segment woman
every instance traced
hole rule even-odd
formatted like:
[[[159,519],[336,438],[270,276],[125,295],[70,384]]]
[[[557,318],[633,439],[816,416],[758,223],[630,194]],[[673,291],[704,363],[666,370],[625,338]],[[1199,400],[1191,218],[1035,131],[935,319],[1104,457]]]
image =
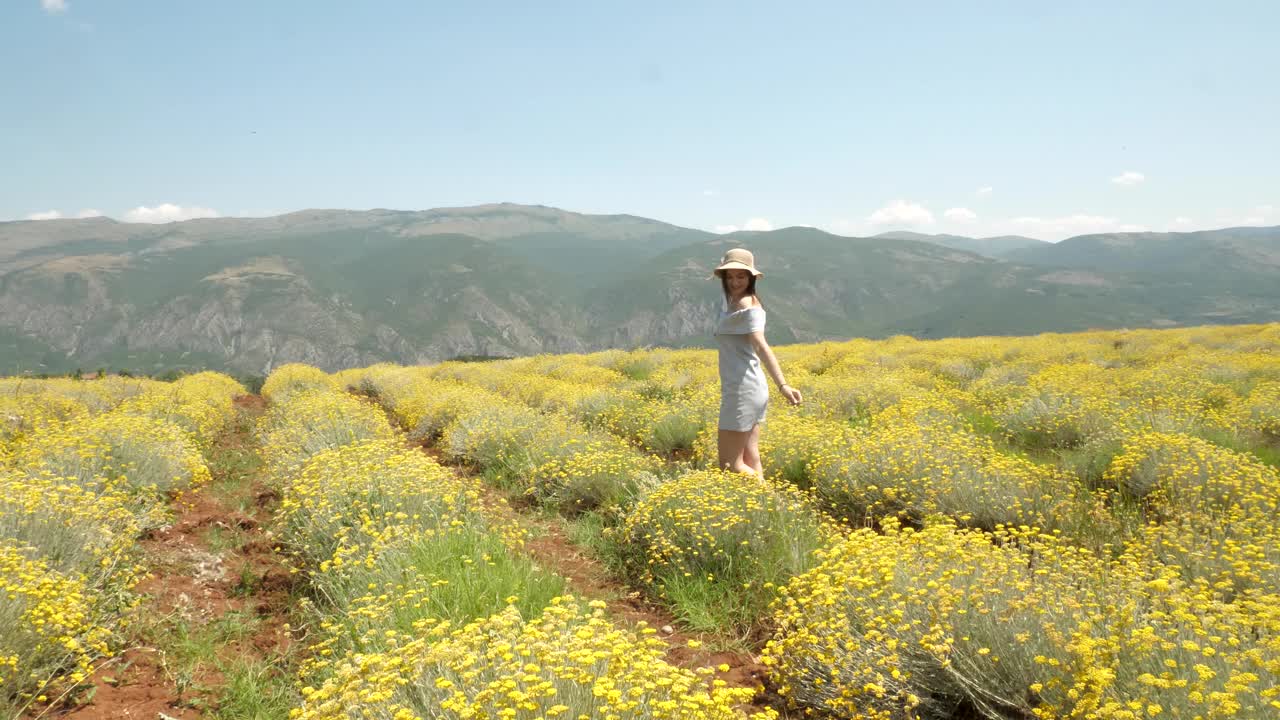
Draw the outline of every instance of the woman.
[[[720,468],[764,477],[758,447],[760,424],[764,419],[769,395],[768,386],[761,369],[761,362],[790,404],[797,405],[803,400],[800,392],[786,384],[779,363],[764,337],[765,312],[755,292],[756,280],[763,274],[755,268],[753,254],[745,249],[732,249],[725,253],[714,275],[720,278],[725,300],[715,334],[719,345],[719,372],[721,384],[721,403],[719,415],[718,451]]]

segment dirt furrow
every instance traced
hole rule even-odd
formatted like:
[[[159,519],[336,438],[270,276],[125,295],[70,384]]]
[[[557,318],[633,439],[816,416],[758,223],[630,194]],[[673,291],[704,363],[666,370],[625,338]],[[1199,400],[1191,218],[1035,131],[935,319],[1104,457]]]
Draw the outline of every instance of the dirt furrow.
[[[150,572],[135,590],[144,597],[127,631],[130,645],[116,657],[102,664],[65,707],[33,716],[82,720],[238,717],[244,704],[257,716],[274,716],[286,708],[287,666],[293,643],[287,619],[293,605],[294,583],[268,529],[278,498],[257,478],[258,458],[250,434],[253,422],[262,411],[264,402],[258,396],[242,396],[235,401],[240,413],[233,429],[218,438],[208,460],[213,482],[186,495],[174,508],[174,521],[139,540]]]

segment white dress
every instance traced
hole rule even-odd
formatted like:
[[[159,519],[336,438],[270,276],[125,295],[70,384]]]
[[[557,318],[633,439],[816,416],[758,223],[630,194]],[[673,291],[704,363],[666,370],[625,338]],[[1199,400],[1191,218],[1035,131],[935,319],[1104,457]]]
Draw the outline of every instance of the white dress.
[[[756,306],[728,312],[727,307],[720,312],[715,335],[719,346],[719,372],[721,387],[721,403],[719,415],[719,430],[748,431],[764,420],[769,396],[768,385],[757,354],[748,337],[750,333],[765,330],[765,312],[762,307]]]

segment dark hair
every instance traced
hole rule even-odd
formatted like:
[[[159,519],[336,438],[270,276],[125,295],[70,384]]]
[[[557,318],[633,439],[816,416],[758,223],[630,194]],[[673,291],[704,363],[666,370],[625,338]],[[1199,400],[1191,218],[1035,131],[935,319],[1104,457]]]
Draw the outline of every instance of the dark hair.
[[[757,277],[753,272],[749,276],[747,289],[744,296],[756,296],[756,283]],[[719,274],[721,281],[723,292],[727,302],[730,295],[727,285],[727,271],[721,271]]]

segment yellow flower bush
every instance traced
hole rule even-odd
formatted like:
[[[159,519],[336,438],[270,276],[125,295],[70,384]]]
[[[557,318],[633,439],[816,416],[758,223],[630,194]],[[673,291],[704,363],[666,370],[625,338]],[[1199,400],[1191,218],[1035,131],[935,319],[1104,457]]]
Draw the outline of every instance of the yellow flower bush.
[[[929,398],[938,398],[947,391],[943,379],[926,371],[907,368],[889,368],[867,363],[860,363],[837,366],[812,379],[802,379],[792,374],[788,375],[789,382],[802,389],[813,402],[807,402],[803,408],[806,413],[843,421],[862,421],[902,401]]]
[[[400,423],[407,431],[411,439],[418,441],[434,441],[458,418],[472,415],[488,408],[509,404],[501,396],[479,388],[455,382],[418,379],[403,392],[399,399],[395,400],[392,409]]]
[[[352,656],[338,666],[333,677],[320,686],[303,688],[304,704],[290,715],[295,720],[481,718],[523,720],[537,718],[613,718],[617,720],[737,720],[745,716],[735,706],[750,700],[755,690],[723,688],[696,673],[669,665],[662,659],[667,646],[644,627],[638,634],[618,628],[604,617],[602,602],[589,607],[569,597],[557,599],[539,616],[525,620],[511,608],[453,631],[445,624],[424,623],[412,634],[396,636],[397,643],[386,652]],[[755,717],[772,718],[776,714],[767,711]]]
[[[320,391],[342,391],[342,387],[334,378],[319,369],[300,363],[289,363],[274,369],[264,382],[261,395],[273,403],[284,403],[297,393]]]
[[[1018,396],[1007,401],[997,416],[997,420],[1011,439],[1020,445],[1036,447],[1073,448],[1114,434],[1114,411],[1108,398],[1082,395],[1075,391],[1045,387],[1031,394]]]
[[[524,608],[536,612],[564,588],[560,580],[536,569],[529,560],[512,552],[523,544],[524,531],[509,525],[493,531],[474,483],[452,474],[419,451],[406,448],[402,438],[366,441],[322,451],[284,479],[281,506],[281,539],[299,571],[305,572],[318,601],[318,629],[302,674],[309,682],[328,677],[335,661],[355,653],[377,652],[387,647],[387,632],[411,632],[419,621],[443,619],[468,621],[499,610],[501,599],[519,593]]]
[[[1280,439],[1280,382],[1272,381],[1267,381],[1258,384],[1249,394],[1244,406],[1245,422],[1247,426],[1271,438]]]
[[[546,423],[549,418],[531,408],[507,402],[479,408],[474,412],[459,415],[446,428],[441,439],[446,455],[452,459],[469,463],[484,471],[501,485],[516,486],[544,459],[543,454],[547,448],[539,439],[547,439],[551,445],[566,442],[572,438],[571,430],[561,417],[559,423]]]
[[[635,579],[669,602],[691,625],[708,629],[751,628],[763,615],[775,585],[812,565],[814,551],[832,541],[838,533],[806,495],[789,486],[778,487],[755,476],[713,469],[691,472],[661,485],[634,506],[614,533],[617,550]]]
[[[495,391],[460,381],[459,376],[479,379],[501,389],[537,385],[536,378],[517,375],[511,383],[487,363],[477,371],[455,364],[434,373],[445,379],[430,378],[423,373],[390,370],[369,374],[368,387],[416,440],[439,440],[449,458],[477,466],[491,479],[538,502],[572,514],[615,507],[626,502],[654,480],[661,461],[637,451],[615,437],[590,430],[571,416],[561,403],[549,403],[544,408],[514,402]],[[538,392],[531,392],[525,398],[541,397]]]
[[[44,426],[23,437],[15,446],[13,464],[20,472],[36,475],[47,473],[56,476],[77,478],[83,487],[93,492],[102,493],[124,486],[132,497],[140,518],[149,517],[151,506],[160,502],[167,496],[208,482],[210,474],[199,448],[189,434],[171,422],[126,412],[112,411],[95,416],[62,424]]]
[[[287,400],[272,404],[259,419],[256,432],[268,473],[274,478],[284,478],[286,473],[300,468],[305,461],[321,451],[371,439],[390,439],[396,436],[379,406],[350,395],[330,390],[300,390],[289,395]]]
[[[129,556],[143,527],[158,524],[161,520],[159,507],[154,508],[155,516],[141,519],[132,510],[130,496],[120,488],[103,489],[100,493],[89,490],[76,478],[67,478],[46,474],[29,475],[0,469],[0,538],[30,548],[54,570],[87,575],[94,585],[130,586],[138,569],[129,562]]]
[[[23,435],[37,428],[89,415],[88,408],[82,403],[74,399],[46,393],[32,392],[11,394],[0,394],[0,444],[11,444]]]
[[[612,438],[588,438],[580,442],[575,438],[561,448],[564,452],[535,467],[529,475],[524,492],[541,504],[556,508],[569,516],[597,510],[612,513],[631,505],[637,497],[642,496],[659,483],[663,465],[658,458],[644,455]]]
[[[6,717],[15,717],[64,673],[72,681],[82,680],[91,673],[95,659],[110,652],[106,642],[111,633],[82,575],[56,571],[42,560],[29,557],[28,550],[8,540],[0,539],[0,711]]]
[[[1211,513],[1236,507],[1280,522],[1277,512],[1280,507],[1280,472],[1246,455],[1232,451],[1194,437],[1166,433],[1146,432],[1125,439],[1122,454],[1115,458],[1103,478],[1115,485],[1128,497],[1143,500],[1162,516],[1188,511]]]
[[[919,519],[934,513],[951,515],[973,525],[990,529],[999,524],[1028,524],[1047,528],[1071,526],[1093,515],[1095,503],[1074,479],[1052,468],[998,451],[989,439],[959,430],[910,422],[878,422],[875,427],[856,434],[844,445],[830,448],[811,463],[813,492],[836,516],[857,527],[887,514]]]
[[[130,378],[118,376],[109,376],[105,378],[86,380],[76,380],[68,378],[37,379],[25,378],[0,378],[0,396],[38,396],[43,404],[68,400],[72,406],[86,409],[93,415],[112,409],[127,399],[153,389],[165,387],[168,383],[142,378]]]
[[[170,384],[149,390],[123,402],[113,411],[120,414],[137,415],[172,422],[185,430],[200,447],[208,449],[209,445],[235,418],[234,398],[247,392],[241,384],[228,376],[212,372],[203,372],[182,377]]]
[[[399,437],[361,441],[320,451],[284,482],[278,518],[284,543],[294,551],[304,567],[314,569],[338,559],[361,559],[378,545],[403,532],[432,533],[469,520],[479,512],[480,491],[418,451],[407,448]]]
[[[1029,529],[999,531],[996,545],[984,534],[935,523],[917,532],[890,523],[882,534],[863,529],[821,556],[824,562],[789,583],[776,607],[777,631],[762,657],[781,692],[796,705],[848,718],[888,718],[945,714],[962,707],[983,717],[1089,718],[1135,720],[1140,717],[1267,717],[1280,695],[1280,630],[1276,613],[1257,603],[1224,604],[1178,581],[1175,571],[1127,555],[1110,560]]]

